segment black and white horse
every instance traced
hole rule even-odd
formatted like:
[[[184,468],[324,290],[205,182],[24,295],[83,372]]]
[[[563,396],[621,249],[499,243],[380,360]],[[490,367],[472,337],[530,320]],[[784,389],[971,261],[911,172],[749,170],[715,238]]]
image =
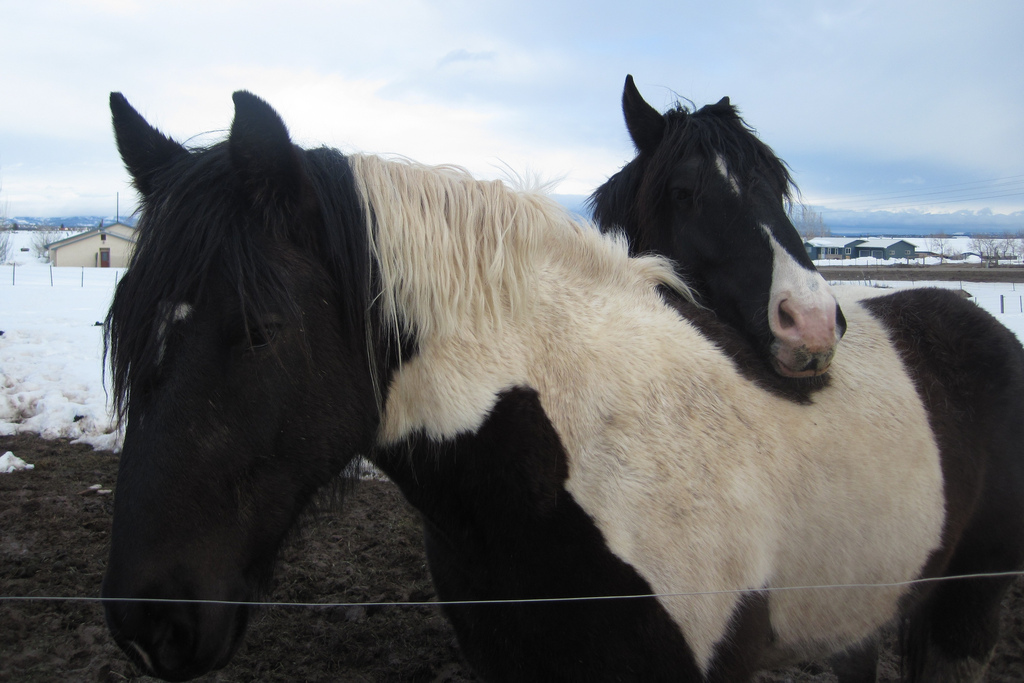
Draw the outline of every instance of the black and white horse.
[[[631,76],[627,76],[621,103],[627,126],[638,156],[596,190],[589,201],[595,220],[604,231],[625,231],[634,254],[653,253],[671,256],[702,304],[743,334],[747,341],[780,374],[787,377],[816,377],[826,372],[847,324],[826,282],[815,269],[786,210],[793,182],[784,163],[751,131],[727,98],[694,111],[680,104],[661,115],[642,98]]]
[[[441,600],[508,601],[445,606],[468,660],[489,680],[747,680],[760,668],[856,646],[893,619],[911,619],[916,681],[982,671],[997,633],[993,617],[1008,579],[975,579],[915,587],[902,583],[917,578],[1018,568],[1022,558],[1022,400],[1024,353],[1014,337],[979,309],[965,311],[960,327],[926,325],[931,311],[913,306],[843,304],[857,337],[843,341],[844,364],[809,404],[793,402],[759,387],[672,302],[687,289],[663,257],[630,258],[625,243],[577,222],[544,196],[473,179],[462,171],[294,146],[277,112],[249,93],[235,93],[235,119],[225,142],[190,151],[151,127],[117,94],[110,96],[118,148],[144,200],[134,261],[119,285],[106,323],[115,393],[127,429],[116,492],[111,554],[103,589],[109,628],[126,653],[152,674],[179,681],[227,664],[244,633],[247,608],[271,573],[280,542],[317,489],[330,483],[357,454],[369,454],[423,514],[430,566]],[[922,319],[914,339],[901,337],[899,320]]]
[[[814,292],[825,292],[852,303],[857,301],[888,327],[904,349],[904,360],[913,375],[919,374],[923,357],[944,358],[946,377],[956,376],[952,368],[961,367],[966,373],[984,376],[987,371],[973,363],[956,362],[955,342],[959,337],[985,339],[994,322],[951,292],[933,289],[884,295],[884,291],[824,285],[801,247],[801,238],[785,214],[793,184],[785,165],[740,117],[728,98],[693,111],[680,103],[662,115],[643,100],[631,76],[627,76],[622,95],[622,108],[627,127],[639,155],[593,194],[589,203],[603,231],[625,231],[637,253],[655,253],[673,258],[715,318],[743,332],[747,345],[732,336],[717,334],[713,324],[702,328],[730,355],[742,372],[770,390],[796,400],[809,401],[813,392],[827,385],[827,375],[808,382],[785,381],[766,370],[761,360],[771,356],[772,366],[783,375],[793,376],[773,357],[784,343],[775,337],[777,317],[770,314],[780,273],[796,274],[794,290],[804,281]],[[941,432],[968,414],[966,401],[951,411],[944,396],[936,396],[934,385],[920,392],[934,414],[945,416],[937,428]],[[909,622],[910,634],[903,637],[904,655],[916,662],[922,637],[923,620]],[[932,330],[948,325],[957,330],[947,343],[936,343]],[[755,306],[736,282],[744,283],[759,296]],[[837,307],[838,337],[847,330],[841,309]],[[688,317],[700,326],[701,312],[690,308]],[[993,636],[991,626],[978,641],[988,643]],[[962,331],[972,324],[979,329],[973,336]],[[839,662],[861,671],[864,663]],[[920,341],[927,350],[910,354]],[[1005,331],[997,327],[993,334],[1002,336]]]

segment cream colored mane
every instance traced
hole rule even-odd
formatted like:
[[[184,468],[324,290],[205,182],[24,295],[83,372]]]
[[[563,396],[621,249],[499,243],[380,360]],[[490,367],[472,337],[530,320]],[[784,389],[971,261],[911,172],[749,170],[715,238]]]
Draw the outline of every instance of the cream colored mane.
[[[380,306],[386,323],[398,334],[440,339],[483,327],[500,329],[507,320],[525,314],[540,258],[554,248],[564,250],[567,258],[581,258],[581,267],[618,269],[630,267],[624,238],[603,237],[594,226],[574,219],[566,210],[541,192],[512,190],[504,182],[476,180],[462,168],[451,166],[427,166],[406,160],[388,160],[368,155],[349,156],[368,223],[369,244],[381,278]],[[689,289],[674,273],[669,261],[658,258],[632,259],[632,268],[645,269],[653,285],[662,284],[689,296]]]

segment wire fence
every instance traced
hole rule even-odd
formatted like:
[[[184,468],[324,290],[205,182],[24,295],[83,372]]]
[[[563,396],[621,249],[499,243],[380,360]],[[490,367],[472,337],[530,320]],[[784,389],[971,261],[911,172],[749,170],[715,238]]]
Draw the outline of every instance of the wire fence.
[[[748,593],[810,590],[889,589],[897,587],[956,580],[1021,576],[1024,572],[1005,572],[920,579],[890,583],[864,584],[837,584],[806,586],[751,588],[725,590],[670,593],[505,600],[436,601],[362,602],[246,602],[190,600],[148,600],[155,602],[209,602],[223,604],[241,604],[271,607],[345,608],[350,607],[404,607],[452,605],[544,603],[679,597],[710,595],[726,593]],[[121,268],[43,267],[20,267],[12,264],[0,265],[0,287],[30,287],[94,289],[112,292],[125,271]],[[966,285],[972,289],[971,295],[973,300],[987,310],[1004,314],[1024,314],[1024,283],[1018,288],[1016,283],[999,283],[1000,288],[1009,288],[1010,294],[984,291],[980,284],[961,281],[937,283],[928,280],[927,284],[939,284],[947,287],[964,290]],[[97,602],[104,600],[97,596],[0,596],[0,602],[29,601]],[[880,280],[835,280],[829,284],[877,287],[919,287],[927,282],[903,282]]]
[[[56,267],[28,267],[6,264],[0,267],[0,287],[32,287],[102,289],[113,291],[125,271],[121,268]],[[949,281],[940,283],[928,280],[914,281],[885,280],[883,274],[877,279],[829,280],[830,285],[854,285],[885,288],[939,285],[966,291],[969,287],[972,299],[991,313],[1024,314],[1024,283],[977,283],[965,281]],[[1002,292],[988,291],[994,288],[1006,290]]]
[[[0,287],[8,286],[65,288],[74,287],[81,288],[112,289],[118,283],[124,272],[124,268],[48,267],[31,266],[27,267],[14,264],[0,265]]]
[[[1007,571],[924,578],[891,582],[813,585],[711,590],[637,594],[504,599],[459,600],[451,601],[390,601],[322,602],[248,601],[162,598],[128,598],[89,596],[0,596],[0,602],[124,602],[147,603],[203,604],[247,606],[304,608],[397,607],[546,604],[684,597],[696,597],[744,594],[764,594],[803,591],[887,589],[909,587],[953,581],[1018,577],[1024,576],[1024,571]]]
[[[1012,315],[1024,315],[1024,284],[1011,282],[975,282],[958,280],[950,281],[918,280],[900,281],[880,279],[828,280],[831,286],[852,285],[894,290],[930,286],[937,286],[960,291],[974,303],[993,314]]]

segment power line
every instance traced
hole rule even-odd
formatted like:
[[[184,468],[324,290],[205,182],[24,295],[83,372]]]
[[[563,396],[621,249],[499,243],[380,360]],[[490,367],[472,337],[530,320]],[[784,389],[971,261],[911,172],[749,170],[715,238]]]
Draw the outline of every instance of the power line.
[[[1011,183],[1024,183],[1024,174],[1016,175],[990,179],[943,184],[931,186],[929,190],[945,190],[953,188],[967,188],[970,186]],[[883,191],[849,195],[827,199],[827,201],[839,201],[847,199],[862,199],[883,198],[893,195],[902,195],[907,194],[907,189],[898,189],[900,190]]]
[[[907,194],[887,198],[867,199],[844,199],[823,200],[822,204],[835,207],[858,208],[867,208],[881,206],[910,206],[924,204],[949,203],[966,202],[997,198],[1019,196],[1024,194],[1024,184],[1016,187],[1009,186],[1004,188],[979,188],[969,193],[962,191],[942,191]]]
[[[908,208],[924,204],[931,205],[938,205],[962,203],[993,199],[1024,196],[1024,187],[1020,187],[1019,191],[997,194],[983,194],[947,199],[914,201],[908,200],[903,202],[891,203],[883,205],[879,207],[872,207],[867,205],[860,207],[846,207],[849,208],[860,208],[864,209],[875,208],[885,208],[889,209]]]
[[[1024,174],[998,178],[937,185],[915,191],[906,189],[823,198],[815,200],[816,204],[836,209],[864,209],[905,208],[922,205],[965,203],[985,200],[1024,196]]]

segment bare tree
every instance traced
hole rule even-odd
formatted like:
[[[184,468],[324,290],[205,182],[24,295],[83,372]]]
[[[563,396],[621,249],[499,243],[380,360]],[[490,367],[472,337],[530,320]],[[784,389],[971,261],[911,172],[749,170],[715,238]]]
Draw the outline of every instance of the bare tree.
[[[979,255],[983,262],[989,265],[998,265],[1000,257],[1000,239],[997,235],[983,234],[978,234],[971,237],[970,246],[971,251]]]
[[[821,213],[813,210],[810,206],[801,203],[792,205],[789,211],[789,216],[791,221],[798,232],[804,239],[809,239],[815,237],[826,237],[831,235],[831,231],[825,223]]]
[[[0,263],[5,263],[10,259],[12,247],[11,240],[11,231],[7,219],[7,201],[2,198],[2,175],[0,175]]]
[[[944,233],[939,233],[929,237],[928,247],[931,252],[939,256],[941,264],[947,258],[951,257],[950,250],[950,237]]]
[[[38,230],[33,233],[31,240],[31,248],[33,253],[42,260],[50,263],[50,256],[48,252],[48,245],[62,237],[61,233],[55,230]]]
[[[1016,260],[1019,252],[1019,241],[1016,236],[1008,232],[1004,232],[1002,236],[997,241],[997,249],[998,255],[1001,260],[1011,261]]]
[[[0,230],[7,229],[8,227],[8,203],[6,199],[2,199],[2,191],[3,185],[2,172],[0,172]]]

